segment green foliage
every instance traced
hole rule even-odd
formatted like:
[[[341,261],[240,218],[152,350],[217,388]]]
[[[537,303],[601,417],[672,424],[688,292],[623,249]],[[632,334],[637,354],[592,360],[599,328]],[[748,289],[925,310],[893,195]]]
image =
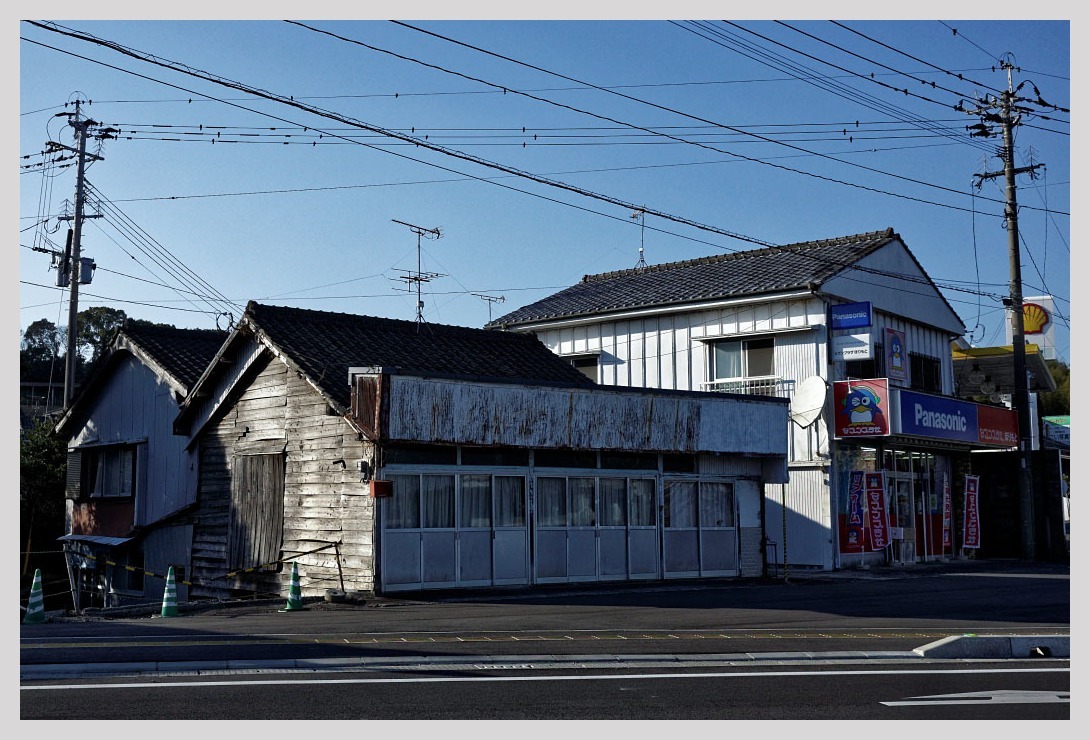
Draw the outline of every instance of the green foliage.
[[[1038,416],[1055,416],[1070,415],[1070,369],[1068,365],[1056,360],[1047,360],[1046,363],[1057,387],[1055,392],[1038,392]]]
[[[51,423],[45,420],[39,420],[34,427],[23,432],[20,441],[20,512],[24,530],[33,522],[36,530],[63,532],[65,508],[65,484],[67,464],[67,451],[65,441],[53,433]]]
[[[108,350],[110,342],[127,317],[123,310],[99,306],[86,309],[77,314],[77,344],[80,354],[89,360],[92,364],[102,356]]]

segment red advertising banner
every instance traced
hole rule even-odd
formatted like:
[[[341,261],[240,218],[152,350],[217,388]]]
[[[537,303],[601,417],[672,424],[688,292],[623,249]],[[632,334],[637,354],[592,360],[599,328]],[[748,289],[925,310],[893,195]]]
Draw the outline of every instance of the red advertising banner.
[[[848,497],[846,533],[846,540],[843,546],[842,553],[860,553],[864,551],[865,514],[864,475],[863,471],[854,471],[850,473]]]
[[[951,494],[948,474],[944,472],[943,477],[942,528],[942,543],[943,551],[952,547],[952,507]]]
[[[978,492],[979,476],[967,476],[965,478],[965,508],[963,530],[963,548],[980,548],[980,530]]]
[[[884,472],[865,472],[865,493],[868,506],[868,522],[870,530],[872,550],[883,550],[889,543],[889,526],[888,513],[885,502]]]
[[[876,379],[845,381],[837,381],[833,383],[834,410],[834,438],[866,436],[886,436],[890,435],[888,379],[884,378]]]
[[[1019,447],[1019,433],[1017,413],[1010,409],[979,405],[977,409],[978,425],[978,439],[981,444],[1000,445],[1008,447]]]

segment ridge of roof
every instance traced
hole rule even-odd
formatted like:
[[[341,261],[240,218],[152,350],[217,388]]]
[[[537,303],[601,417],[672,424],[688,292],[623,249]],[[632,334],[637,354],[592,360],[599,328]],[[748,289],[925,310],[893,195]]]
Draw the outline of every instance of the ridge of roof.
[[[882,230],[699,258],[584,276],[579,282],[489,322],[486,327],[504,329],[521,324],[601,314],[640,308],[677,306],[728,298],[765,295],[791,290],[813,290],[834,276],[853,267],[865,256],[891,243],[904,241],[891,227]]]
[[[721,255],[712,255],[684,260],[595,274],[584,275],[581,282],[586,283],[601,280],[609,280],[630,275],[635,275],[699,265],[735,260],[760,258],[772,254],[786,252],[800,252],[807,249],[834,246],[841,246],[857,242],[879,239],[901,239],[891,226],[885,229],[844,236],[773,246],[751,250],[741,250]]]

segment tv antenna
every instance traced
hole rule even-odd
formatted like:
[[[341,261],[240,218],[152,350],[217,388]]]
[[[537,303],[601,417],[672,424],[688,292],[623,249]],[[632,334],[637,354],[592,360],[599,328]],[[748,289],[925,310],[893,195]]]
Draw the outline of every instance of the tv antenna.
[[[439,227],[430,229],[394,219],[390,219],[395,223],[408,227],[417,237],[418,268],[416,272],[405,271],[405,275],[398,278],[406,283],[410,292],[414,284],[416,285],[417,299],[416,316],[417,328],[419,332],[419,326],[423,321],[423,305],[421,290],[421,285],[443,275],[439,273],[429,272],[422,272],[421,253],[421,238],[426,237],[433,240],[438,240],[442,235]]]
[[[492,303],[501,303],[505,301],[505,297],[503,295],[495,296],[484,294],[473,293],[474,296],[488,302],[489,316],[489,324],[492,320]]]
[[[644,243],[645,217],[646,213],[642,208],[633,212],[629,217],[633,219],[639,219],[641,228],[641,242],[639,250],[639,259],[634,269],[641,269],[647,267],[644,257]]]

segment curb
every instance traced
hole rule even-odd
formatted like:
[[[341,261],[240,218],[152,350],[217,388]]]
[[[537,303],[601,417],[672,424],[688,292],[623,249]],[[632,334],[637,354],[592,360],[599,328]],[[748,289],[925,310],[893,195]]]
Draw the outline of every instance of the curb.
[[[1069,636],[1046,635],[994,636],[963,635],[948,637],[910,651],[842,651],[699,654],[681,655],[540,655],[422,656],[410,658],[313,658],[270,660],[241,659],[235,660],[165,661],[85,664],[36,664],[20,666],[20,679],[25,680],[159,674],[212,674],[272,671],[319,671],[499,669],[616,668],[648,668],[670,666],[709,666],[765,662],[781,663],[809,661],[1007,659],[1046,658],[1070,659]]]
[[[947,659],[985,659],[1036,658],[1041,657],[1070,658],[1070,637],[1054,635],[1001,636],[977,635],[963,635],[944,638],[915,649],[913,652],[924,658]]]

